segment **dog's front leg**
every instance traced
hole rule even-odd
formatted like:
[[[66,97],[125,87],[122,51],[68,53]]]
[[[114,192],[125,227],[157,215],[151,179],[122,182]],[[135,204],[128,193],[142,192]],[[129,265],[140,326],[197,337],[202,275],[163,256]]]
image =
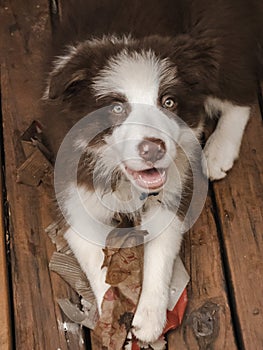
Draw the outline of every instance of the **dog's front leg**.
[[[110,286],[105,281],[107,269],[102,267],[104,259],[104,254],[102,250],[103,247],[89,242],[89,241],[81,237],[75,232],[71,228],[67,230],[64,236],[68,242],[75,256],[79,262],[82,269],[86,274],[96,298],[99,312],[101,315],[101,306],[104,295]]]
[[[229,170],[232,168],[234,162],[238,157],[243,134],[250,115],[250,107],[246,106],[240,106],[234,105],[230,102],[226,102],[209,98],[206,105],[209,113],[209,108],[218,109],[222,114],[218,122],[218,124],[215,130],[209,138],[205,146],[204,151],[205,158],[203,166],[205,175],[208,171],[208,177],[212,180],[218,180],[224,178]]]
[[[157,340],[162,333],[166,320],[166,314],[168,302],[169,288],[175,259],[179,252],[182,238],[182,224],[177,216],[173,213],[163,209],[158,209],[158,215],[154,212],[147,216],[142,224],[143,229],[147,230],[149,234],[157,237],[145,244],[144,270],[143,285],[139,303],[133,321],[133,334],[140,340],[147,343]]]

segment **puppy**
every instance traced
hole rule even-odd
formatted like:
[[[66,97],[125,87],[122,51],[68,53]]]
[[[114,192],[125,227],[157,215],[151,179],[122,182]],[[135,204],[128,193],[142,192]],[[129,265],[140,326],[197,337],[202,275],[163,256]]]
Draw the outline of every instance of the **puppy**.
[[[224,178],[238,156],[243,133],[249,118],[250,108],[257,96],[257,82],[262,76],[262,50],[263,36],[261,22],[263,15],[261,1],[229,0],[210,1],[206,0],[120,1],[91,1],[76,1],[64,14],[62,27],[54,46],[58,56],[48,77],[44,95],[45,111],[51,130],[56,128],[56,142],[53,146],[57,151],[61,142],[55,169],[55,184],[59,205],[68,224],[65,237],[87,276],[97,299],[99,310],[104,294],[109,287],[105,282],[105,268],[101,268],[103,261],[102,247],[109,232],[117,225],[120,214],[128,217],[131,225],[147,231],[142,292],[133,321],[133,334],[142,341],[151,342],[157,340],[165,326],[169,287],[174,261],[179,252],[183,233],[187,228],[185,217],[190,204],[194,188],[194,176],[192,166],[200,161],[196,139],[200,139],[206,127],[207,117],[219,117],[217,126],[204,147],[203,167],[211,180],[218,180]],[[65,134],[75,123],[79,126],[73,130],[64,138]]]

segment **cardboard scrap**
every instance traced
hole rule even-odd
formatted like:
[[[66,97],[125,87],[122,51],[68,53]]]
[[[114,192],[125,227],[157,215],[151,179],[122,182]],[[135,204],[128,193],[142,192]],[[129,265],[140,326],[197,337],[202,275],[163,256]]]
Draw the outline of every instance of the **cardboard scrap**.
[[[189,282],[190,278],[186,270],[180,257],[177,257],[174,264],[173,272],[169,293],[168,311],[173,311],[181,297],[185,289]],[[181,322],[183,320],[180,320],[180,324]]]
[[[96,303],[95,297],[92,291],[89,283],[77,260],[74,256],[71,256],[57,252],[52,255],[49,265],[50,271],[54,271],[60,275],[77,293],[89,303],[90,307]]]
[[[34,120],[21,136],[20,139],[24,152],[24,153],[27,158],[34,152],[36,146],[37,147],[38,147],[45,156],[46,158],[51,159],[51,154],[50,152],[44,144],[43,126],[39,121],[35,120]]]
[[[37,121],[33,121],[29,127],[23,134],[20,138],[21,143],[24,153],[26,159],[22,165],[18,168],[17,173],[17,182],[25,184],[31,186],[38,186],[42,182],[47,186],[51,187],[52,183],[53,173],[53,167],[51,163],[51,154],[44,144],[43,141],[42,125]]]
[[[67,226],[65,222],[61,219],[61,220],[56,222],[52,222],[45,230],[54,245],[55,245],[58,252],[63,253],[69,255],[73,255],[73,253],[68,245],[67,241],[64,239],[64,235]]]
[[[18,168],[17,173],[17,182],[25,184],[31,186],[38,186],[41,181],[46,182],[50,182],[49,178],[51,178],[53,173],[53,168],[51,164],[41,151],[37,148],[35,148],[34,152],[30,155],[22,165]]]
[[[140,349],[147,350],[164,350],[166,347],[166,342],[163,336],[155,342],[151,344],[145,344],[141,342],[135,343],[133,343],[132,348],[132,350],[142,350]]]
[[[79,306],[76,305],[72,303],[67,299],[58,299],[57,301],[60,307],[66,316],[72,321],[76,323],[84,326],[90,329],[94,329],[98,320],[99,317],[96,303],[92,304],[91,305],[88,301],[89,307],[84,306],[83,310],[80,310]],[[84,300],[83,298],[82,301]]]

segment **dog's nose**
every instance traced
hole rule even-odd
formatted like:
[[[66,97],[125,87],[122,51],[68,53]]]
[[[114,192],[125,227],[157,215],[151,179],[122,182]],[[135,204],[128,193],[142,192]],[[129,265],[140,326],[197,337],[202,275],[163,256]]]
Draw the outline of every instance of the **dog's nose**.
[[[142,141],[138,146],[139,153],[140,157],[144,159],[146,161],[154,163],[155,162],[163,158],[166,152],[166,149],[164,141],[160,139],[151,138],[147,138]]]

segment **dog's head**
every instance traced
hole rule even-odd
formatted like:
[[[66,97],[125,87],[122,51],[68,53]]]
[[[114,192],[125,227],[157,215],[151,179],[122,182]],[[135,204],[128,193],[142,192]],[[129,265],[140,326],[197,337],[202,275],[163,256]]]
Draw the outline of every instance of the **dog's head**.
[[[215,53],[213,47],[204,40],[196,41],[188,36],[182,35],[176,39],[162,38],[156,36],[138,40],[127,38],[106,37],[100,40],[87,41],[70,48],[67,54],[58,58],[48,80],[48,86],[43,99],[53,101],[63,109],[75,114],[80,118],[89,113],[97,110],[99,114],[103,114],[104,123],[98,125],[98,134],[86,145],[103,160],[102,164],[110,164],[112,170],[116,168],[137,187],[143,190],[156,191],[161,189],[167,181],[170,167],[179,156],[180,151],[178,146],[191,148],[186,126],[190,127],[197,136],[200,132],[204,113],[204,99],[213,89],[212,83],[215,79],[217,72]],[[85,139],[81,135],[79,144],[86,146]],[[94,118],[90,122],[94,124]]]

